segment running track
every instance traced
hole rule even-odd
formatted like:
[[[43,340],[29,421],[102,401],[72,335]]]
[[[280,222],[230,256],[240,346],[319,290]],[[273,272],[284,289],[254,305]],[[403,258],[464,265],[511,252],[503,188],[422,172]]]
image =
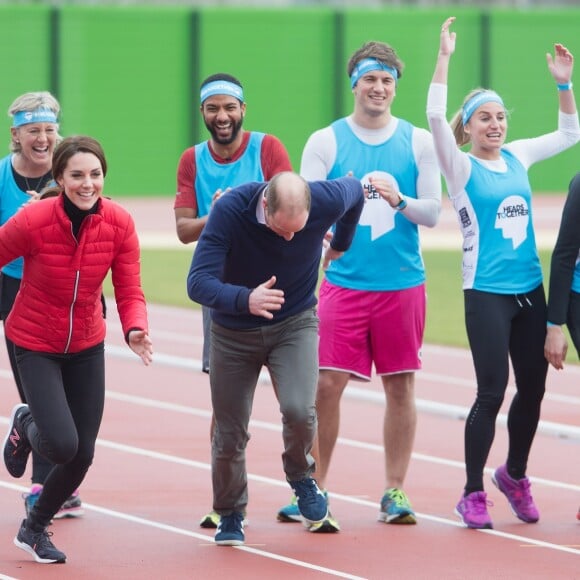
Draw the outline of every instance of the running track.
[[[215,547],[211,532],[197,527],[198,518],[210,508],[209,435],[210,408],[208,379],[200,370],[200,311],[151,306],[150,315],[156,354],[154,364],[146,369],[122,342],[121,331],[112,311],[109,323],[107,404],[95,461],[81,489],[86,517],[53,523],[54,543],[68,555],[68,564],[40,566],[11,544],[24,510],[20,494],[28,489],[29,473],[18,481],[0,473],[0,577],[93,579],[194,578],[316,578],[320,577],[363,578],[580,578],[580,523],[574,519],[580,500],[580,409],[580,368],[569,365],[563,373],[551,372],[540,430],[532,453],[529,471],[543,519],[536,525],[521,524],[510,512],[502,495],[487,481],[495,530],[483,532],[463,529],[452,512],[463,483],[462,442],[463,420],[474,389],[470,357],[466,351],[426,345],[423,368],[417,379],[419,418],[415,450],[406,488],[420,519],[417,526],[389,526],[376,521],[383,480],[381,445],[382,396],[378,382],[350,385],[342,407],[342,429],[330,475],[331,505],[343,528],[339,535],[310,535],[301,525],[276,523],[275,511],[291,497],[281,469],[280,416],[268,380],[261,381],[256,395],[248,454],[250,481],[249,524],[244,548]],[[10,409],[18,400],[3,351],[0,360],[0,427],[6,429]],[[489,464],[490,468],[504,461],[507,434],[501,416]]]
[[[198,520],[211,506],[209,433],[210,413],[208,377],[201,372],[201,323],[199,310],[150,306],[150,319],[156,362],[146,369],[124,344],[114,308],[110,309],[107,357],[108,387],[106,409],[94,463],[80,491],[87,512],[83,518],[55,522],[51,527],[55,544],[69,556],[66,565],[38,565],[11,543],[24,512],[21,494],[29,488],[29,471],[18,481],[0,469],[0,578],[93,579],[278,578],[363,578],[456,579],[521,578],[580,579],[580,523],[574,518],[580,502],[580,367],[568,365],[564,372],[550,371],[541,424],[528,466],[542,518],[537,525],[522,524],[510,512],[505,499],[490,483],[491,469],[503,462],[506,455],[505,402],[485,477],[495,530],[475,531],[461,527],[452,512],[463,485],[463,421],[475,389],[470,357],[465,350],[425,345],[423,370],[416,376],[419,417],[415,451],[405,486],[420,520],[417,526],[390,526],[375,521],[384,478],[381,445],[383,398],[378,381],[350,384],[343,402],[341,434],[329,476],[332,509],[343,529],[336,535],[311,535],[299,524],[278,524],[275,511],[291,497],[281,467],[280,416],[267,378],[260,382],[256,395],[248,454],[250,501],[244,548],[215,547],[212,531],[198,528]],[[0,351],[0,431],[7,429],[9,411],[18,400],[3,347]]]

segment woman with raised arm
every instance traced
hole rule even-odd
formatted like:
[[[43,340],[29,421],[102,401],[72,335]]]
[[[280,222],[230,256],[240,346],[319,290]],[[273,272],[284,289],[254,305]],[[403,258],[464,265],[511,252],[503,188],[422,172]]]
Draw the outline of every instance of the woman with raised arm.
[[[510,359],[514,370],[516,392],[508,412],[509,447],[506,462],[495,470],[491,480],[507,498],[513,512],[521,521],[535,523],[540,516],[530,491],[530,482],[526,474],[529,454],[539,421],[548,364],[544,355],[547,316],[542,274],[533,228],[531,194],[528,169],[533,164],[568,149],[580,140],[580,127],[572,86],[573,56],[562,44],[554,44],[554,55],[546,54],[548,69],[555,82],[559,105],[558,126],[553,132],[531,139],[520,139],[506,144],[508,114],[502,99],[496,92],[481,88],[471,91],[450,123],[446,121],[448,72],[450,59],[456,48],[456,33],[449,30],[456,18],[450,17],[442,24],[437,61],[428,97],[427,114],[441,171],[446,181],[448,194],[456,211],[463,238],[463,281],[466,328],[477,380],[477,394],[465,424],[466,484],[455,511],[468,528],[493,528],[483,481],[484,469],[494,437],[496,419],[503,401],[508,381]],[[461,149],[467,144],[468,153]]]

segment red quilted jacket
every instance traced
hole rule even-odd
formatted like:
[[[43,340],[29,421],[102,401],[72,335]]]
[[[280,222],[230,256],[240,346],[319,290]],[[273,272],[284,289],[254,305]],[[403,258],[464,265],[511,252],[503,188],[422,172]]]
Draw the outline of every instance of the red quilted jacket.
[[[30,350],[55,353],[78,352],[93,346],[104,340],[106,331],[101,302],[102,282],[111,269],[117,306],[124,334],[133,328],[148,330],[145,298],[140,285],[139,243],[132,217],[125,209],[111,200],[100,198],[97,213],[85,217],[76,241],[72,233],[72,224],[65,212],[62,196],[26,205],[0,228],[0,268],[18,256],[24,256],[24,270],[20,289],[13,307],[5,323],[5,333],[14,343]]]

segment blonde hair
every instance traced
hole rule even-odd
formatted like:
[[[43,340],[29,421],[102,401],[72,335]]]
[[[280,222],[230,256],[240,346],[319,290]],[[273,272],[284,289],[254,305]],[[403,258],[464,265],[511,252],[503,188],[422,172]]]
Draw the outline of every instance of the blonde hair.
[[[28,92],[16,98],[10,106],[8,110],[9,117],[13,117],[16,113],[33,111],[41,107],[49,109],[58,117],[60,110],[60,105],[55,97],[49,91],[40,91],[36,92]],[[11,131],[10,151],[14,153],[19,153],[22,149],[20,143],[16,141]],[[62,139],[57,132],[57,144]],[[57,130],[58,132],[58,123]]]

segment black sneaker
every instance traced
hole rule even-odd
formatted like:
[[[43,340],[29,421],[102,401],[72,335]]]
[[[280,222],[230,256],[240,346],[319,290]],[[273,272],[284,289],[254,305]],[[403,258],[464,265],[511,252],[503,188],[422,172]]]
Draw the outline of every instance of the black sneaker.
[[[31,554],[36,562],[41,563],[65,563],[66,559],[66,555],[55,547],[50,539],[51,533],[47,532],[46,529],[39,532],[34,531],[26,527],[26,520],[23,520],[21,526],[17,535],[14,539],[14,544],[18,547]]]
[[[306,523],[310,525],[322,523],[328,516],[328,502],[326,496],[318,487],[316,481],[312,478],[307,478],[297,481],[290,481],[289,483],[293,490],[297,500],[298,508]]]
[[[10,425],[9,429],[4,441],[3,451],[4,457],[4,462],[8,471],[13,477],[18,478],[22,477],[26,469],[27,461],[31,448],[23,427],[23,421],[30,413],[27,404],[17,404],[12,411]]]

